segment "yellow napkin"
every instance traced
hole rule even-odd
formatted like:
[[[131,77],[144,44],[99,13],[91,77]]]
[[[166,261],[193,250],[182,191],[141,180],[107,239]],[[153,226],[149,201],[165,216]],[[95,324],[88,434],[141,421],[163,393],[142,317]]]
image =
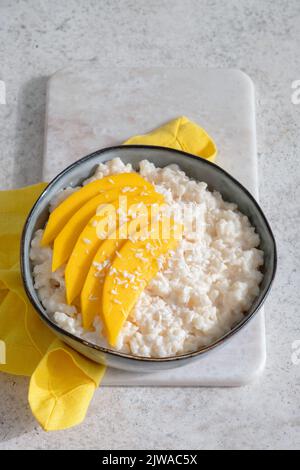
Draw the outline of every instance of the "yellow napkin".
[[[38,365],[31,378],[29,390],[29,401],[33,414],[42,425],[45,430],[55,430],[66,429],[82,422],[85,417],[90,402],[105,373],[106,368],[86,358],[57,339],[51,345],[47,352]]]
[[[40,319],[31,305],[24,291],[20,275],[19,262],[19,250],[21,233],[27,214],[42,191],[46,186],[45,182],[17,190],[0,192],[0,340],[5,343],[6,355],[6,364],[0,364],[0,370],[11,374],[31,376],[29,391],[29,403],[35,417],[45,430],[54,430],[65,429],[81,422],[84,418],[91,399],[105,372],[105,367],[95,363],[82,356],[57,339],[51,331]]]
[[[217,153],[217,149],[215,143],[205,130],[184,116],[180,117],[170,121],[164,125],[145,135],[138,135],[127,140],[124,144],[127,145],[131,144],[135,145],[139,144],[150,145],[154,145],[173,148],[187,152],[211,161],[214,161]]]
[[[105,373],[105,368],[84,357],[57,339],[51,331],[40,319],[31,305],[24,291],[20,275],[19,260],[20,237],[25,220],[32,206],[47,184],[41,183],[36,185],[16,190],[0,191],[0,340],[6,344],[6,364],[0,364],[0,371],[18,375],[31,376],[28,399],[31,409],[38,422],[46,430],[58,430],[68,428],[80,423],[84,419],[90,402]],[[145,136],[137,136],[128,140],[124,144],[143,144],[165,146],[183,150],[213,161],[216,154],[216,146],[204,130],[184,117],[180,117]]]

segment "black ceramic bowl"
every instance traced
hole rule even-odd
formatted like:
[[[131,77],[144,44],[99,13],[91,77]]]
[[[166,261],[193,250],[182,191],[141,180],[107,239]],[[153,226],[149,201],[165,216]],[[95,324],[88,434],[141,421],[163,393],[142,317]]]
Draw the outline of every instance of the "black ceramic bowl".
[[[263,213],[258,204],[249,192],[237,181],[217,165],[184,152],[162,147],[142,146],[122,146],[103,149],[93,153],[77,161],[62,172],[48,185],[31,210],[24,227],[21,245],[21,268],[24,285],[29,298],[42,320],[52,329],[54,333],[69,345],[84,355],[97,362],[116,368],[138,372],[149,372],[173,368],[187,364],[200,359],[218,346],[222,345],[228,341],[243,328],[250,319],[256,314],[266,298],[275,275],[276,267],[276,245],[271,229]],[[48,316],[38,297],[33,281],[32,268],[29,256],[30,244],[36,230],[44,227],[47,220],[49,203],[58,191],[65,187],[78,185],[92,174],[99,163],[107,161],[119,156],[125,163],[131,163],[135,168],[141,160],[146,159],[162,167],[172,163],[177,163],[186,174],[190,177],[207,183],[209,188],[219,191],[225,200],[236,203],[241,211],[248,216],[260,237],[261,241],[260,247],[264,252],[263,278],[259,294],[240,323],[229,332],[210,345],[191,353],[165,358],[151,358],[137,357],[101,347],[90,343],[67,332],[54,323]]]

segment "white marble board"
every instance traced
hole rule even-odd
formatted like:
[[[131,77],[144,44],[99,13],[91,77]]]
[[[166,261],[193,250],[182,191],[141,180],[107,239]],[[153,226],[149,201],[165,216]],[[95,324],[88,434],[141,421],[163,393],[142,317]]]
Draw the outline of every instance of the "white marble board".
[[[248,76],[237,70],[200,69],[124,68],[102,68],[98,63],[77,63],[76,65],[59,71],[50,78],[48,86],[43,177],[47,182],[65,167],[77,159],[103,147],[119,144],[132,135],[144,133],[177,116],[186,115],[203,127],[215,138],[219,151],[217,163],[232,174],[250,190],[254,196],[258,196],[254,86]],[[107,371],[103,384],[114,386],[241,386],[255,379],[263,371],[266,358],[264,316],[262,311],[230,342],[192,365],[166,372],[151,374],[135,374],[111,369]]]

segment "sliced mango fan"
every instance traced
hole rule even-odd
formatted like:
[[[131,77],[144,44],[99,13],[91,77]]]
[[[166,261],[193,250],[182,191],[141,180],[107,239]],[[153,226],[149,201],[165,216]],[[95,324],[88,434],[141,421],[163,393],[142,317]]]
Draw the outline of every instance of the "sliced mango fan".
[[[164,198],[147,180],[135,173],[125,173],[105,177],[87,184],[68,197],[51,213],[42,238],[41,245],[45,246],[53,243],[52,272],[66,263],[65,274],[66,296],[68,304],[80,305],[84,329],[91,329],[97,315],[101,317],[108,342],[114,346],[125,321],[136,303],[141,293],[159,270],[159,259],[163,256],[164,260],[176,246],[181,234],[181,226],[165,215],[154,222],[151,209],[164,203]],[[111,211],[115,214],[121,210],[122,195],[126,199],[127,215],[126,222],[119,224],[119,217],[111,232],[103,230],[109,225],[112,216]],[[141,204],[146,210],[143,216],[135,217]],[[170,229],[167,237],[164,232],[166,227]]]

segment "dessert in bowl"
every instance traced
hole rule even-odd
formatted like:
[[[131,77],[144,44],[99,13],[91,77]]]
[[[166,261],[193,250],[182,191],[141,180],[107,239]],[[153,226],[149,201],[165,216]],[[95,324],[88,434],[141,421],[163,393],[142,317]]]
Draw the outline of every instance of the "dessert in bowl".
[[[94,360],[116,367],[143,372],[180,366],[199,357],[226,341],[244,325],[260,307],[271,285],[276,270],[276,248],[271,230],[259,206],[246,189],[216,165],[182,152],[164,148],[140,146],[123,146],[101,150],[74,163],[50,183],[33,208],[25,225],[22,242],[22,274],[28,295],[42,317],[60,337],[73,347]],[[162,206],[155,219],[159,225],[166,219],[174,232],[170,237],[162,236],[159,228],[157,241],[146,231],[137,239],[133,238],[142,227],[150,229],[150,218],[136,224],[140,218],[139,207],[142,203],[150,213],[155,206]],[[103,210],[109,207],[124,218],[117,221],[117,230],[126,225],[127,230],[125,236],[116,235],[116,224],[103,237],[103,226],[99,237],[99,220],[105,220]],[[136,206],[134,212],[122,214],[119,197],[125,197]],[[182,228],[179,237],[175,236],[175,226]],[[129,228],[132,221],[134,228]]]

